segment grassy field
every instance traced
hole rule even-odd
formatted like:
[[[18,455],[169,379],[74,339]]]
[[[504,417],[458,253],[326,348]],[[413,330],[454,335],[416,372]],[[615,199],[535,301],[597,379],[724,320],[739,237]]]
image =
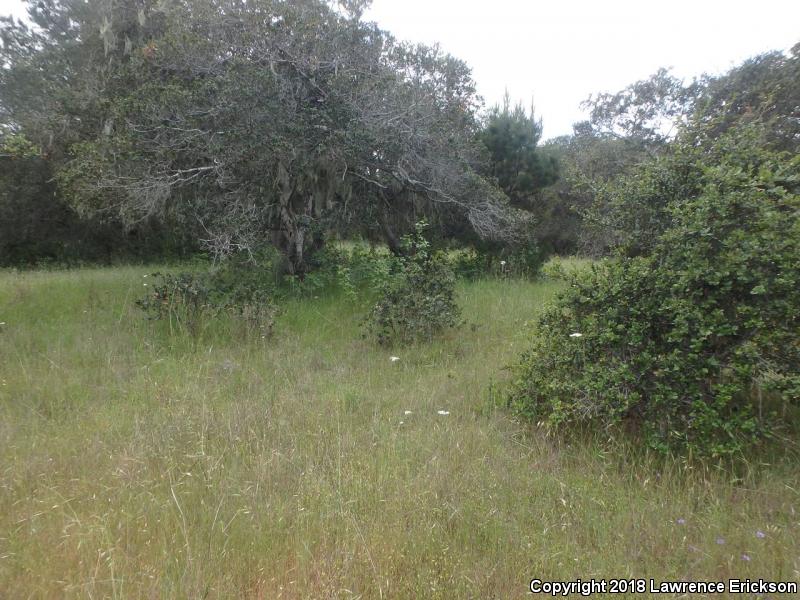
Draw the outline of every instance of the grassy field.
[[[285,303],[272,340],[209,332],[196,341],[145,321],[132,301],[143,293],[148,268],[128,268],[0,274],[0,578],[0,598],[524,598],[530,579],[652,577],[658,580],[724,580],[728,578],[800,579],[800,469],[788,456],[770,464],[751,464],[739,481],[715,468],[693,468],[593,441],[565,444],[517,422],[492,400],[491,383],[505,381],[508,366],[526,345],[527,324],[561,284],[501,280],[461,284],[459,296],[468,324],[434,344],[385,350],[361,339],[358,326],[366,308],[339,296]]]

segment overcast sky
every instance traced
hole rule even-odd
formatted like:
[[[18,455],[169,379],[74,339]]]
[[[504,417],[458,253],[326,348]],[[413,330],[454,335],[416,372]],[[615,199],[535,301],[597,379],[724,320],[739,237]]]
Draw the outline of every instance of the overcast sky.
[[[755,54],[774,49],[787,50],[800,40],[800,0],[659,0],[548,0],[375,0],[366,17],[403,39],[428,43],[438,42],[444,50],[466,61],[471,66],[479,91],[490,105],[500,101],[507,87],[512,98],[529,104],[532,96],[538,113],[544,120],[544,138],[570,133],[572,123],[584,117],[578,104],[593,92],[615,91],[664,67],[673,67],[673,74],[688,79],[704,72],[719,73]]]
[[[478,89],[489,105],[499,102],[507,88],[513,100],[521,100],[527,105],[533,97],[538,113],[544,120],[544,138],[570,133],[572,123],[584,117],[578,104],[591,93],[617,90],[656,71],[660,66],[673,67],[673,74],[689,79],[704,72],[719,73],[755,54],[774,49],[787,50],[800,40],[800,0],[661,0],[657,2],[642,0],[375,0],[366,16],[400,38],[425,43],[438,42],[444,50],[466,61],[472,68]],[[24,14],[21,0],[0,0],[0,13]]]

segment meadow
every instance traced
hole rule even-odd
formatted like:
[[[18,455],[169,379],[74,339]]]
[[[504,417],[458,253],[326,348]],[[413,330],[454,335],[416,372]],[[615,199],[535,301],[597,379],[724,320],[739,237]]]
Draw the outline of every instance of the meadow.
[[[384,349],[361,337],[359,325],[368,307],[336,292],[284,302],[272,337],[246,336],[221,328],[208,330],[194,338],[145,319],[133,301],[142,294],[153,267],[121,267],[0,273],[0,598],[526,598],[530,579],[653,577],[657,580],[800,579],[800,472],[793,448],[772,459],[732,468],[667,459],[590,434],[583,440],[553,438],[532,424],[517,421],[502,405],[500,391],[512,365],[531,337],[531,323],[563,282],[492,279],[459,283],[458,296],[467,323],[433,343]]]

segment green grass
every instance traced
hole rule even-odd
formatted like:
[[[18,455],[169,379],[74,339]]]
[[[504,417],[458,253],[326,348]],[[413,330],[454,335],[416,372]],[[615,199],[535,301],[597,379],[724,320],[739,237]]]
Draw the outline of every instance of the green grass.
[[[143,292],[147,268],[120,268],[0,274],[0,389],[0,598],[381,598],[525,597],[530,578],[652,577],[656,579],[724,580],[729,577],[797,580],[800,576],[800,483],[796,463],[754,464],[740,481],[712,468],[694,468],[594,441],[563,443],[516,421],[491,400],[492,383],[507,379],[507,367],[526,345],[527,324],[562,283],[481,281],[460,286],[459,297],[469,324],[429,345],[383,350],[360,338],[358,325],[366,308],[339,296],[286,303],[270,341],[209,331],[196,342],[143,319],[132,303]]]
[[[541,271],[545,278],[551,280],[565,280],[580,271],[588,269],[593,263],[591,259],[573,256],[569,257],[555,256],[547,260],[542,266]]]

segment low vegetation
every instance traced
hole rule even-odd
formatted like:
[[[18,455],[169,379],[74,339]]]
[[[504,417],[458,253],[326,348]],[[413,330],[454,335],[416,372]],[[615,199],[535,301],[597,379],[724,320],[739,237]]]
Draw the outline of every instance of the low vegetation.
[[[210,598],[407,597],[525,597],[529,578],[609,577],[655,575],[670,579],[797,578],[800,532],[796,517],[799,485],[795,449],[731,469],[660,458],[594,434],[569,443],[512,418],[493,391],[506,379],[505,369],[530,342],[530,322],[565,283],[491,279],[457,284],[457,298],[467,324],[427,343],[383,350],[361,336],[360,324],[371,304],[339,290],[283,300],[272,339],[244,338],[223,326],[196,337],[145,318],[133,302],[149,289],[153,268],[125,268],[0,274],[0,588],[7,597],[204,597]]]
[[[424,222],[418,224],[415,233],[404,238],[402,242],[404,253],[390,262],[390,267],[379,288],[377,301],[369,314],[365,323],[367,334],[383,345],[421,341],[429,341],[446,330],[457,325],[460,311],[455,298],[456,279],[448,258],[443,251],[434,251],[425,236],[427,226]]]

